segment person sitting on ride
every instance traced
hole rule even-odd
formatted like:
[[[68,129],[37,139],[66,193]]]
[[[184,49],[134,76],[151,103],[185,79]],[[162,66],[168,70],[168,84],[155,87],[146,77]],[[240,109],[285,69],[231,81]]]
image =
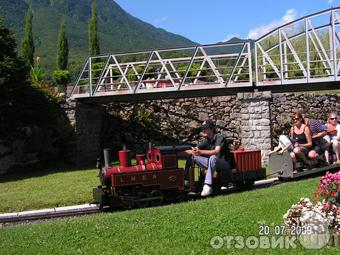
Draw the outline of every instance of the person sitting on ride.
[[[333,150],[335,154],[336,159],[334,159],[334,164],[340,164],[340,124],[337,123],[337,117],[336,113],[333,112],[329,114],[327,122],[327,133],[329,138],[329,142],[331,143]],[[329,151],[328,149],[325,153],[326,159],[326,160],[329,164]]]
[[[304,110],[299,110],[298,112],[302,115],[304,123],[304,124],[308,126],[310,130],[312,138],[312,149],[309,151],[308,156],[311,159],[317,159],[330,145],[325,138],[323,137],[327,135],[327,133],[322,124],[321,121],[313,119],[309,119],[306,115]]]
[[[204,138],[197,146],[192,148],[191,150],[187,150],[186,153],[188,155],[185,167],[185,176],[188,176],[189,170],[192,164],[192,159],[200,167],[207,169],[203,189],[200,196],[208,196],[212,194],[213,190],[212,186],[213,182],[213,175],[216,170],[230,170],[231,166],[227,160],[229,156],[229,147],[227,142],[222,134],[216,132],[215,126],[212,120],[208,119],[202,123],[202,134]]]
[[[297,112],[293,115],[292,119],[294,122],[293,126],[291,127],[290,134],[290,138],[292,142],[294,148],[290,155],[294,163],[296,162],[296,158],[300,158],[305,164],[306,162],[306,157],[309,152],[309,150],[312,146],[312,140],[310,128],[306,125],[304,124],[302,115],[298,112]]]
[[[267,155],[269,156],[275,152],[278,154],[283,154],[283,152],[287,150],[290,154],[293,150],[293,146],[291,140],[284,134],[283,134],[279,136],[279,144],[278,146],[273,149],[275,150],[270,151]]]

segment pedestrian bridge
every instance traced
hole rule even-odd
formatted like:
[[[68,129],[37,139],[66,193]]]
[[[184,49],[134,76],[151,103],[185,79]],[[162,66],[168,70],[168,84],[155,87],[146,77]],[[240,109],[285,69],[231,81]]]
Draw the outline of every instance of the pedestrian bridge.
[[[88,57],[74,86],[68,94],[70,98],[92,102],[105,102],[125,100],[140,100],[232,94],[239,92],[259,90],[286,91],[331,89],[339,89],[340,53],[340,6],[319,12],[299,19],[279,27],[255,41],[246,40],[232,43],[225,43],[178,48],[153,50],[138,52],[113,54]]]

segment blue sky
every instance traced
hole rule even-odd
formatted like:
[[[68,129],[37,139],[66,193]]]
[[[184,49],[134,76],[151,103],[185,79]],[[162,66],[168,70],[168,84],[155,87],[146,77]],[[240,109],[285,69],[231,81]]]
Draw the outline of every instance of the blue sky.
[[[193,41],[203,44],[209,44],[227,40],[235,36],[241,38],[250,38],[255,39],[278,26],[304,16],[332,7],[336,7],[340,6],[340,0],[238,0],[169,0],[165,1],[153,0],[115,0],[119,5],[130,14],[152,25],[183,36]]]

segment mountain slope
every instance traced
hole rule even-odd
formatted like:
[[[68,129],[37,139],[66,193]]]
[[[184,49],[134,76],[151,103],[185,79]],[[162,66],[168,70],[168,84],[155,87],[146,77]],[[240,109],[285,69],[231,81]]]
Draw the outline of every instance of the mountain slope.
[[[78,72],[84,58],[88,56],[88,20],[91,13],[91,0],[0,0],[0,14],[15,33],[18,45],[20,47],[24,32],[24,21],[26,12],[29,6],[33,9],[33,33],[36,50],[36,55],[41,57],[41,65],[49,70],[53,70],[56,65],[56,43],[61,17],[65,18],[66,32],[69,41],[70,53],[70,59],[69,64],[71,69]],[[153,48],[161,48],[194,45],[195,43],[181,36],[170,33],[162,29],[157,28],[138,19],[125,12],[121,7],[112,0],[97,0],[98,26],[98,31],[101,53],[107,53],[143,50]]]

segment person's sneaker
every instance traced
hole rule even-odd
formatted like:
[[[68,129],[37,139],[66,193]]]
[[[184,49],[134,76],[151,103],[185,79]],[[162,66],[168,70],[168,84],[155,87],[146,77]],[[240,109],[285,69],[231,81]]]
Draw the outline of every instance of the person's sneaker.
[[[206,184],[203,186],[203,189],[201,193],[201,196],[204,197],[211,195],[213,191],[212,187]]]
[[[235,186],[233,183],[228,183],[228,185],[226,186],[221,186],[221,191],[230,190],[236,187]]]

